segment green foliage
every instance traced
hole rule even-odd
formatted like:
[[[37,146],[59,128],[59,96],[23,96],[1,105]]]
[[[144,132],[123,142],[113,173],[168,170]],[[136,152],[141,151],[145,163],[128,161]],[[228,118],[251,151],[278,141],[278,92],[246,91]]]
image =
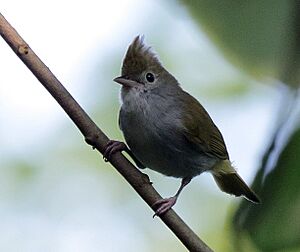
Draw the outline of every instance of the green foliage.
[[[203,28],[224,54],[228,58],[234,63],[256,77],[271,77],[282,81],[290,87],[298,88],[300,79],[300,15],[299,2],[294,0],[240,1],[231,0],[227,1],[207,0],[198,1],[194,0],[182,0],[198,24]],[[269,150],[265,153],[261,168],[257,173],[253,186],[261,197],[263,204],[255,205],[243,201],[234,215],[234,236],[238,251],[299,251],[300,243],[300,220],[299,216],[300,208],[300,171],[299,167],[300,159],[300,128],[291,135],[285,134],[287,139],[280,139],[276,133],[271,140],[265,140],[272,143]],[[281,153],[273,153],[274,146],[279,141],[289,142]],[[283,106],[278,116],[280,122],[283,114],[287,122],[290,118],[289,109]],[[266,173],[267,161],[270,157],[277,161],[272,172]],[[282,104],[287,104],[290,97],[286,96]]]
[[[249,83],[247,83],[247,80],[234,80],[226,82],[224,80],[216,89],[215,85],[213,88],[208,87],[203,91],[206,96],[215,98],[220,99],[228,98],[232,99],[234,97],[239,97],[248,94],[251,88],[250,87]]]
[[[298,24],[296,14],[297,14],[298,2],[294,0],[270,0],[262,1],[258,0],[250,1],[239,1],[231,0],[227,1],[209,0],[182,0],[198,23],[208,34],[212,39],[222,50],[227,57],[233,62],[247,71],[257,77],[262,77],[269,76],[282,79],[292,85],[297,85],[299,80],[299,70],[289,74],[288,78],[282,70],[291,65],[291,61],[295,65],[295,59],[292,55],[299,50],[293,47],[297,40]],[[291,78],[290,74],[297,74],[297,78]],[[298,67],[300,62],[297,62]],[[297,61],[300,60],[298,56]]]
[[[235,216],[234,224],[236,231],[236,235],[240,235],[237,240],[244,241],[239,237],[247,233],[253,242],[263,251],[286,251],[289,249],[294,249],[300,246],[300,220],[299,216],[300,208],[300,188],[299,184],[300,178],[300,171],[299,167],[300,159],[300,129],[298,129],[291,137],[289,142],[282,152],[275,168],[265,177],[259,193],[262,199],[262,204],[258,205],[242,204]],[[264,174],[263,168],[258,172],[257,179],[260,181]]]

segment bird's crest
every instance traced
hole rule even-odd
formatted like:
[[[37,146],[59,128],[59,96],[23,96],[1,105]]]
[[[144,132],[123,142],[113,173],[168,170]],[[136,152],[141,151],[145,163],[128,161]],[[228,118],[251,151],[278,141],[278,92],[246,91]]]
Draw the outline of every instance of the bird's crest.
[[[160,62],[156,54],[152,49],[151,47],[146,45],[144,42],[144,36],[137,36],[129,46],[124,59],[123,61],[122,70],[122,74],[123,76],[128,75],[137,75],[150,68],[160,68],[162,67]]]

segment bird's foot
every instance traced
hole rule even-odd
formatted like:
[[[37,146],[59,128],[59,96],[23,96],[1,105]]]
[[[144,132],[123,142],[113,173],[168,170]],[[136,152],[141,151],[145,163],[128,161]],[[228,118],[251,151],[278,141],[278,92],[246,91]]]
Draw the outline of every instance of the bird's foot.
[[[169,198],[159,200],[155,202],[152,206],[152,207],[157,208],[154,215],[153,214],[153,219],[156,216],[160,216],[167,212],[174,204],[175,206],[176,200],[177,202],[177,198],[178,197],[174,196]]]
[[[123,151],[127,151],[128,149],[124,142],[117,141],[113,140],[109,140],[105,147],[105,152],[104,150],[103,158],[105,162],[109,162],[108,161],[114,153]]]

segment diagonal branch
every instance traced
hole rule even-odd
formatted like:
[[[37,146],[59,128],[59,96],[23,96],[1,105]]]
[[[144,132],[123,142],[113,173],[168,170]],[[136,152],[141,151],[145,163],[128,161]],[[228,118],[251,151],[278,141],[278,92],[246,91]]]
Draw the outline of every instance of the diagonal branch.
[[[75,100],[59,81],[51,72],[47,66],[42,62],[15,30],[5,19],[0,12],[0,33],[4,40],[8,43],[11,48],[60,105],[79,129],[85,138],[86,142],[94,147],[102,154],[105,146],[109,139],[97,126]],[[157,191],[153,188],[148,178],[136,168],[120,153],[117,153],[111,157],[111,163],[144,200],[151,207],[155,202],[161,198]],[[185,223],[172,209],[161,217],[162,220],[190,251],[209,252],[213,251],[185,224]]]

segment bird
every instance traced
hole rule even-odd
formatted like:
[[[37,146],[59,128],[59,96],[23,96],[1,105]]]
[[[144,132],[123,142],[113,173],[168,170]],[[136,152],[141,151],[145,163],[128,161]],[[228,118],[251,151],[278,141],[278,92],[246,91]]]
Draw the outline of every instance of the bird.
[[[111,140],[106,144],[104,154],[105,160],[109,160],[114,153],[124,151],[128,153],[139,168],[149,168],[162,174],[181,179],[181,185],[174,196],[156,201],[152,206],[155,210],[154,216],[161,216],[174,206],[182,190],[195,177],[205,172],[211,173],[217,185],[222,191],[235,196],[241,196],[254,203],[259,203],[260,199],[250,187],[241,178],[232,164],[222,135],[206,110],[195,98],[183,89],[175,77],[165,69],[152,47],[146,45],[143,36],[137,36],[129,46],[122,63],[121,75],[113,80],[122,86],[120,94],[121,106],[119,113],[119,126],[124,136],[127,145],[122,141]]]

